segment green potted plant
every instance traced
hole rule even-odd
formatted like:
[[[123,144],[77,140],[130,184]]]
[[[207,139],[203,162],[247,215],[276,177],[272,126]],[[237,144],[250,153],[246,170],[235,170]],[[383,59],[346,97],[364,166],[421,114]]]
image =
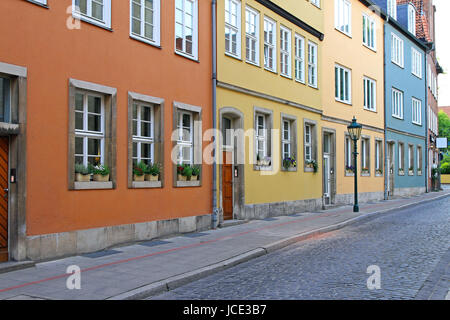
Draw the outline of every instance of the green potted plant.
[[[200,166],[198,165],[196,165],[192,167],[192,172],[191,181],[197,181],[200,174]]]
[[[311,161],[307,161],[307,167],[312,168],[314,173],[316,173],[318,170],[318,165],[316,161],[317,160],[309,160]]]
[[[376,169],[376,174],[378,175],[382,175],[383,173],[382,169],[381,168],[377,168],[379,169]]]
[[[177,165],[177,180],[180,181],[186,181],[186,176],[183,175],[183,170],[184,172],[185,165],[181,164],[179,165]]]
[[[259,154],[257,154],[257,165],[260,166],[262,165],[262,162]]]
[[[400,168],[399,167],[399,172],[398,170],[399,175],[404,175],[404,169]]]
[[[186,178],[185,179],[184,181],[190,180],[191,176],[192,176],[193,168],[189,165],[184,165],[184,170],[183,168],[182,176]]]
[[[94,181],[101,182],[109,182],[110,170],[107,165],[100,164],[92,167],[92,172],[94,177]]]
[[[369,174],[369,168],[365,167],[364,166],[361,170],[361,173],[364,174]]]
[[[146,171],[145,172],[145,180],[148,181],[159,181],[160,169],[160,165],[157,163],[153,163],[148,166]]]
[[[414,173],[414,167],[410,167],[409,170],[409,175],[413,175]]]
[[[135,181],[139,181],[141,182],[145,180],[145,173],[147,169],[147,165],[144,162],[140,161],[133,167],[133,180]]]
[[[90,182],[90,172],[89,168],[85,166],[81,163],[76,163],[75,166],[75,171],[76,177],[75,177],[77,182]]]

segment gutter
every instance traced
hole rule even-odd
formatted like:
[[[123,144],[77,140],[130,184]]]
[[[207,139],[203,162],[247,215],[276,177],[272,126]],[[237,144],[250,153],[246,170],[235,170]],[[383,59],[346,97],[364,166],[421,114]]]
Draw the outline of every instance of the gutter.
[[[429,181],[429,162],[428,164],[429,156],[429,152],[428,148],[429,138],[428,117],[428,94],[427,61],[427,55],[430,50],[426,50],[425,52],[424,59],[424,64],[425,70],[424,74],[425,84],[425,107],[424,105],[425,113],[425,129],[426,127],[425,134],[425,168],[426,172],[425,177],[425,188],[427,194],[429,191],[428,183]]]
[[[386,171],[391,169],[388,166],[388,161],[387,152],[388,148],[387,137],[387,119],[386,112],[387,114],[386,107],[387,103],[386,82],[386,53],[385,49],[386,43],[386,26],[384,23],[383,28],[383,52],[384,52],[383,56],[384,68],[383,72],[384,72],[383,78],[384,94],[384,146],[385,144],[384,153],[384,189],[384,199],[388,201],[388,171]]]
[[[216,16],[217,0],[212,0],[211,15],[212,13],[212,127],[215,133],[217,132],[216,110],[217,108],[217,63],[216,59],[217,55],[217,23]],[[213,138],[215,145],[214,151],[212,191],[212,207],[213,211],[211,225],[212,223],[212,229],[216,228],[218,224],[218,216],[219,210],[217,206],[217,146],[217,142],[216,135],[214,134]]]

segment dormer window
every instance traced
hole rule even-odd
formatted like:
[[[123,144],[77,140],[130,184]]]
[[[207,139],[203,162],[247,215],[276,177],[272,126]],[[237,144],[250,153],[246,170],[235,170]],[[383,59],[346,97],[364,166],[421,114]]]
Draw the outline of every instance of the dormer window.
[[[388,0],[387,7],[387,9],[388,15],[396,20],[397,18],[397,1],[395,0]]]
[[[408,8],[408,31],[413,34],[415,35],[416,33],[416,11],[413,5],[409,3]]]

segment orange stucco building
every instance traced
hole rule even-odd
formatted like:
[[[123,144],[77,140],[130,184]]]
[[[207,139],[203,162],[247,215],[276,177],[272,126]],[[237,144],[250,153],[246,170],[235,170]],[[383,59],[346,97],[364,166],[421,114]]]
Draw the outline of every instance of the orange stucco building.
[[[152,7],[145,1],[136,0],[130,1],[104,0],[102,8],[90,0],[72,8],[72,0],[1,0],[0,5],[0,75],[2,90],[0,96],[4,117],[0,124],[0,138],[10,147],[5,151],[10,160],[3,164],[3,188],[5,192],[2,219],[7,220],[7,246],[3,246],[3,259],[34,260],[98,250],[123,242],[150,239],[172,233],[196,231],[210,227],[212,207],[212,169],[201,163],[201,154],[208,142],[202,142],[202,132],[212,126],[212,94],[211,87],[212,59],[211,6],[209,1],[182,0],[182,7],[175,7],[175,1],[153,1]],[[78,181],[75,172],[75,163],[105,165],[111,170],[105,181]],[[172,148],[180,147],[179,163],[200,164],[201,172],[197,181],[178,181],[176,164],[171,161]],[[162,165],[158,181],[135,181],[133,165],[140,160]],[[189,134],[172,137],[172,131],[181,127]]]

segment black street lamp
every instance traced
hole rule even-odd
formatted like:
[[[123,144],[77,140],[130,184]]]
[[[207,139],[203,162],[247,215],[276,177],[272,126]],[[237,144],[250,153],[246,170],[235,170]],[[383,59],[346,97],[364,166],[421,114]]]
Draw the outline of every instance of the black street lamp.
[[[358,200],[357,179],[357,142],[360,138],[361,137],[362,125],[356,122],[356,118],[354,116],[352,122],[348,127],[347,126],[349,134],[354,143],[354,150],[353,154],[354,158],[354,203],[353,212],[359,212]]]

